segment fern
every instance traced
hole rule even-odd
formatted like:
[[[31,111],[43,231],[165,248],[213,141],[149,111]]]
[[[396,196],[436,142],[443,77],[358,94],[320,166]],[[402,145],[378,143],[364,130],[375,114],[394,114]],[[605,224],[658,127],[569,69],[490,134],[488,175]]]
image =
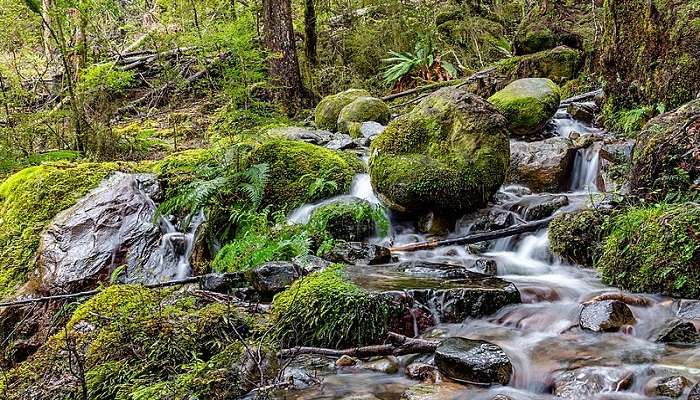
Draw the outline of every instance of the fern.
[[[269,166],[266,164],[258,164],[252,166],[242,173],[242,175],[247,182],[241,184],[241,189],[245,192],[253,206],[252,208],[257,209],[263,201],[264,191],[267,184],[269,172]]]

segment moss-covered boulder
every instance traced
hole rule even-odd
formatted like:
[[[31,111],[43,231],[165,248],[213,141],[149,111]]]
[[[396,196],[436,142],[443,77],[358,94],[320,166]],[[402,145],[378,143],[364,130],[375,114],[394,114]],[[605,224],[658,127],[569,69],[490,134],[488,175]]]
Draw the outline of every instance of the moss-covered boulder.
[[[389,108],[385,102],[378,98],[362,96],[357,98],[352,102],[343,108],[339,114],[337,122],[337,127],[338,131],[344,133],[359,132],[359,125],[363,122],[373,121],[385,125],[389,122],[391,115]]]
[[[364,200],[355,198],[348,198],[325,204],[315,209],[310,218],[308,224],[309,231],[316,242],[320,243],[328,239],[352,242],[364,241],[375,235],[382,236],[388,234],[389,221],[383,209]]]
[[[555,114],[560,102],[559,87],[549,79],[541,78],[527,78],[514,81],[488,99],[506,118],[513,134],[524,136],[535,133],[543,127]]]
[[[638,136],[633,153],[630,181],[630,186],[634,193],[650,200],[663,200],[670,197],[676,198],[696,199],[700,197],[700,100],[696,100],[686,104],[675,111],[664,114],[650,120]]]
[[[572,212],[562,213],[556,216],[549,226],[548,237],[551,252],[568,261],[585,266],[593,266],[594,262],[599,258],[604,238],[603,226],[607,218],[607,213],[594,209],[587,209]]]
[[[603,247],[602,254],[596,266],[605,282],[631,291],[659,293],[688,298],[700,298],[700,220],[700,206],[694,202],[684,204],[663,204],[633,208],[612,218],[607,227],[608,235]]]
[[[316,108],[314,114],[316,127],[319,129],[324,129],[336,132],[339,115],[342,109],[360,97],[371,97],[370,93],[365,90],[357,89],[350,89],[343,92],[323,98]]]
[[[372,144],[369,164],[372,184],[383,200],[393,208],[402,211],[434,211],[445,214],[458,214],[484,206],[504,181],[509,162],[509,148],[507,122],[497,110],[483,99],[456,88],[444,88],[426,98],[410,112],[392,121]]]
[[[28,280],[29,274],[35,270],[36,253],[40,240],[40,234],[58,213],[71,207],[82,197],[97,185],[112,172],[121,167],[115,163],[87,163],[85,164],[54,164],[29,167],[12,175],[0,184],[0,266],[0,298],[8,296]]]
[[[385,339],[390,311],[387,300],[382,294],[368,292],[343,278],[343,268],[337,264],[322,271],[314,273],[294,283],[289,289],[275,296],[273,304],[273,323],[276,335],[284,347],[297,345],[339,348],[347,348],[380,343]]]
[[[269,168],[264,203],[272,205],[276,209],[292,209],[307,203],[340,194],[348,190],[356,173],[363,168],[360,160],[353,155],[331,150],[315,145],[298,141],[280,140],[272,140],[262,144],[251,153],[249,159],[250,165],[261,164],[267,164]]]
[[[54,335],[28,360],[4,374],[0,385],[11,400],[82,398],[82,386],[75,368],[82,368],[88,399],[138,398],[159,399],[188,398],[235,398],[251,390],[256,383],[269,378],[275,374],[274,359],[263,358],[262,370],[246,362],[248,357],[242,340],[251,341],[255,321],[242,311],[227,304],[212,302],[183,291],[146,289],[140,286],[111,286],[78,307],[64,329]]]
[[[642,105],[661,103],[668,109],[673,109],[695,98],[700,90],[700,7],[696,1],[634,0],[607,0],[605,4],[603,38],[599,69],[605,78],[605,91],[614,110],[632,109]]]

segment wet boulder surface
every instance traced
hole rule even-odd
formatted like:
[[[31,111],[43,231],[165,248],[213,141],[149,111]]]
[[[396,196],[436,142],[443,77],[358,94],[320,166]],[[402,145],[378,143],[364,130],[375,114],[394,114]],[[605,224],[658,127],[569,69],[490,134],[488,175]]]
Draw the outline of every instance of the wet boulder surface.
[[[582,329],[598,332],[614,332],[626,325],[632,325],[636,322],[635,318],[630,309],[625,303],[615,300],[605,300],[603,301],[597,301],[584,305],[580,315],[580,325]]]
[[[435,363],[442,374],[459,382],[481,385],[492,385],[496,384],[505,385],[510,381],[513,370],[510,359],[501,348],[490,342],[457,337],[452,337],[443,340],[435,352]]]
[[[568,188],[570,173],[576,150],[573,141],[564,137],[554,137],[532,142],[516,141],[511,141],[511,152],[510,165],[507,182],[523,184],[537,192],[558,192]]]

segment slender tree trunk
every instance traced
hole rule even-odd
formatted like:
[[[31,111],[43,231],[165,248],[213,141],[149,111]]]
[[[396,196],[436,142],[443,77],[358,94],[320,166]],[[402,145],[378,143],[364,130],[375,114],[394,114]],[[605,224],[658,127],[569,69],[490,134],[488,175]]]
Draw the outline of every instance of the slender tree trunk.
[[[311,65],[317,65],[317,40],[316,23],[315,0],[305,0],[305,54],[307,59]]]
[[[292,20],[291,0],[263,0],[263,31],[265,44],[270,53],[269,60],[269,71],[275,91],[275,97],[284,104],[288,112],[292,113],[300,108],[305,92],[301,77],[294,38]]]
[[[46,27],[51,25],[51,18],[50,11],[52,7],[53,0],[42,0],[42,6],[41,15],[46,24],[42,24],[42,33],[43,45],[44,53],[46,58],[49,62],[53,61],[53,57],[51,49],[51,35],[50,30]]]

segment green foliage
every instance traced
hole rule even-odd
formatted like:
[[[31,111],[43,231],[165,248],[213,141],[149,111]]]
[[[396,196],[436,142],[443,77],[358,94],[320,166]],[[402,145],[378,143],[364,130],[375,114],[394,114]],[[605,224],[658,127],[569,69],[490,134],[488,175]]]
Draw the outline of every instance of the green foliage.
[[[604,125],[611,131],[620,133],[628,137],[636,137],[637,133],[641,131],[645,124],[656,114],[665,112],[665,107],[662,103],[655,106],[645,105],[631,109],[622,109],[613,111],[612,102],[607,102],[603,109],[603,117]]]
[[[112,98],[117,97],[134,84],[135,76],[132,71],[123,71],[116,69],[114,63],[106,63],[102,64],[96,64],[89,67],[82,73],[80,77],[79,88],[85,96],[93,97],[104,96],[108,98]]]
[[[389,86],[393,86],[400,80],[405,77],[413,75],[423,78],[430,78],[432,73],[439,72],[442,68],[447,74],[442,80],[457,77],[458,71],[456,67],[450,63],[442,59],[429,36],[424,36],[417,42],[413,53],[408,52],[402,53],[391,51],[389,53],[391,57],[381,60],[385,63],[389,64],[384,72],[384,77],[385,83]]]
[[[591,266],[599,258],[604,237],[603,225],[608,217],[600,210],[589,209],[572,212],[562,213],[556,216],[549,226],[549,249],[555,254],[569,261],[580,265]]]
[[[272,127],[288,125],[289,121],[286,116],[282,115],[272,108],[269,104],[260,102],[254,102],[248,105],[240,105],[235,102],[230,102],[214,114],[214,119],[208,130],[209,140],[215,143],[228,138],[258,138],[266,131]]]
[[[289,289],[275,296],[273,303],[273,324],[277,338],[284,347],[297,345],[339,348],[346,348],[381,343],[385,338],[389,313],[388,301],[380,294],[368,292],[345,279],[342,274],[342,266],[336,265],[325,270],[314,273],[295,282]]]
[[[604,229],[609,232],[604,245],[602,255],[596,266],[605,282],[630,290],[641,292],[663,293],[669,295],[688,298],[700,298],[700,273],[697,268],[700,263],[700,206],[694,203],[676,204],[662,204],[635,207],[612,218]]]
[[[331,240],[341,240],[353,242],[363,241],[374,235],[382,237],[388,234],[389,222],[387,215],[382,207],[373,205],[365,201],[353,200],[345,201],[341,200],[318,207],[312,214],[307,227],[315,243],[320,246],[325,242]]]

